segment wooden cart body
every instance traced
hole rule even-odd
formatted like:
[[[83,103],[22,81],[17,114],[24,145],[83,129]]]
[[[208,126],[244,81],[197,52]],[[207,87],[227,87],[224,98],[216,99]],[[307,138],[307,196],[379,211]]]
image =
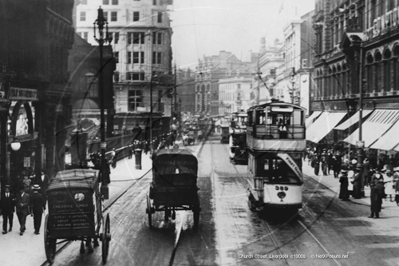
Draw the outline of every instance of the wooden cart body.
[[[173,218],[176,210],[192,210],[194,213],[194,224],[197,226],[200,209],[200,204],[198,194],[197,180],[198,166],[198,162],[196,157],[188,150],[180,149],[174,150],[161,150],[154,154],[153,159],[153,165],[152,172],[153,176],[148,197],[147,213],[153,213],[156,211],[165,211],[165,219],[168,219],[170,215]]]

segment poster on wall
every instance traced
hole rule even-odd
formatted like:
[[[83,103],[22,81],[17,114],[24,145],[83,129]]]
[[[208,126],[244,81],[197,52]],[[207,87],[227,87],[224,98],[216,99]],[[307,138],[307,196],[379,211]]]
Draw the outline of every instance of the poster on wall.
[[[24,157],[24,167],[30,167],[30,157]]]

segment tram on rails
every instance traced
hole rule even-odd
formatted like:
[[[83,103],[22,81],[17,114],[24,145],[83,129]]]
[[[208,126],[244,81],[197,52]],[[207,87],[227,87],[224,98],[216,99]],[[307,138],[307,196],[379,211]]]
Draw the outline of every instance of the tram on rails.
[[[247,164],[248,160],[248,154],[246,148],[246,133],[247,113],[243,111],[239,112],[235,112],[232,114],[231,123],[229,130],[229,153],[230,161],[234,164],[238,163],[243,164]]]
[[[298,105],[288,103],[276,100],[270,102],[248,108],[247,138],[248,160],[248,169],[249,173],[248,186],[249,207],[253,210],[260,211],[267,211],[273,209],[287,209],[297,212],[302,206],[302,187],[303,183],[302,170],[302,158],[306,147],[305,128],[305,109]]]

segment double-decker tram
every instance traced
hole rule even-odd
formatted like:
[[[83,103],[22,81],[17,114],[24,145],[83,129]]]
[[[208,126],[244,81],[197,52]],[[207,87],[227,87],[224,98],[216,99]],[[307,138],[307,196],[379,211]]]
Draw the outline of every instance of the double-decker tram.
[[[248,160],[248,170],[250,175],[248,182],[249,205],[252,210],[265,211],[275,208],[291,209],[295,212],[302,207],[302,186],[303,182],[302,173],[302,158],[306,145],[304,108],[297,105],[275,100],[261,105],[254,106],[248,109],[247,138]]]

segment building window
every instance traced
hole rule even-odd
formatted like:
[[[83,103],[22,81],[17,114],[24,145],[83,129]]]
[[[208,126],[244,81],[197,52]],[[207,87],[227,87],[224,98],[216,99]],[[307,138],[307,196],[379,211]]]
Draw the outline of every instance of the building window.
[[[80,12],[80,21],[86,21],[86,13],[87,12],[84,11]]]
[[[162,12],[158,12],[157,18],[157,22],[160,23],[162,23]]]
[[[132,53],[131,52],[127,52],[127,63],[130,64],[132,63]]]
[[[133,63],[139,63],[139,52],[133,52]]]
[[[162,32],[153,32],[153,44],[160,44],[158,45],[162,44],[162,36],[163,36]]]
[[[133,44],[144,44],[144,38],[145,40],[144,33],[144,32],[133,32]]]
[[[111,12],[111,21],[117,21],[117,13],[118,12],[115,11]]]
[[[87,96],[91,98],[98,97],[98,86],[97,88],[98,81],[96,77],[92,74],[91,75],[87,74],[86,73],[87,81]]]
[[[114,52],[115,63],[119,63],[119,52]]]
[[[112,5],[118,5],[118,0],[112,0]]]
[[[128,94],[129,110],[130,111],[137,111],[137,107],[140,107],[142,102],[142,91],[140,90],[129,90]]]
[[[135,11],[134,13],[133,11],[133,21],[139,21],[140,19],[140,12]]]
[[[114,43],[117,44],[119,40],[119,32],[115,32],[114,35]]]
[[[103,0],[103,5],[109,5],[109,0]]]
[[[162,64],[162,53],[160,52],[153,52],[152,64]]]
[[[145,73],[143,72],[128,72],[126,75],[126,79],[129,80],[140,81],[138,80],[144,81],[145,79]]]
[[[133,52],[133,63],[144,63],[144,52]]]
[[[157,5],[157,0],[153,0],[153,5]]]
[[[103,10],[103,15],[105,20],[108,21],[108,12],[104,11]]]
[[[119,82],[119,73],[114,73],[114,80],[115,82]]]
[[[88,32],[82,32],[82,35],[81,35],[84,40],[88,41]]]

